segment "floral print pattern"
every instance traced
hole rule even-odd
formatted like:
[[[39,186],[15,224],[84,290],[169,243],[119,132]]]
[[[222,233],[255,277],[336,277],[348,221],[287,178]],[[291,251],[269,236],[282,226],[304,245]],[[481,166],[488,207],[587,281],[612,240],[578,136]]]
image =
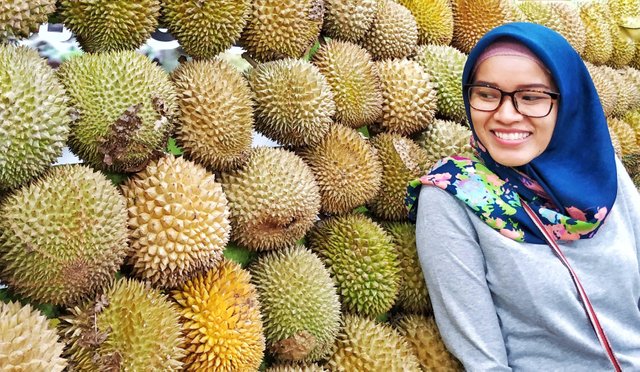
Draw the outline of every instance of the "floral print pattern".
[[[415,222],[419,192],[422,185],[434,186],[447,191],[463,202],[483,221],[501,234],[516,241],[544,244],[544,239],[531,220],[522,206],[521,197],[512,186],[489,169],[476,156],[470,159],[456,156],[441,159],[434,167],[430,173],[409,183],[405,202],[409,211],[409,218]],[[596,208],[596,213],[591,215],[573,206],[565,207],[566,215],[551,207],[552,203],[542,188],[533,180],[522,174],[520,183],[532,191],[533,198],[527,201],[532,208],[540,217],[547,230],[560,240],[574,240],[592,236],[607,215],[607,207]]]

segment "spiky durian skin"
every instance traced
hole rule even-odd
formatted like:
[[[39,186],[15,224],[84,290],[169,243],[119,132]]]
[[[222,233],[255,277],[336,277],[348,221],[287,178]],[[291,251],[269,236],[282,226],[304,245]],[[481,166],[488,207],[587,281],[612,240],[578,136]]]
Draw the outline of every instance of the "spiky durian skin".
[[[373,320],[353,315],[345,315],[344,320],[345,326],[340,333],[334,347],[334,352],[327,364],[328,370],[341,372],[360,371],[399,371],[416,372],[420,371],[418,360],[408,342],[394,329],[390,325],[377,323]]]
[[[601,3],[596,1],[590,2],[579,2],[579,6],[580,17],[585,27],[586,37],[586,43],[582,55],[585,60],[594,64],[599,65],[606,63],[611,57],[613,50],[613,45],[608,25],[605,21],[605,17],[601,10]]]
[[[25,38],[29,36],[31,32],[36,32],[41,24],[46,23],[48,15],[53,13],[56,8],[56,0],[16,0],[14,1],[4,1],[0,2],[0,40],[10,37]]]
[[[605,66],[597,66],[585,61],[585,65],[589,72],[597,92],[604,112],[607,117],[612,115],[617,104],[618,98],[618,92],[614,81],[610,74],[609,68]]]
[[[230,235],[229,211],[226,198],[219,183],[215,182],[215,176],[193,162],[169,155],[153,161],[142,171],[127,180],[121,188],[127,201],[129,236],[131,250],[127,259],[134,275],[156,287],[171,288],[179,286],[199,272],[207,271],[219,262]]]
[[[404,205],[407,183],[411,180],[422,175],[426,170],[428,159],[425,151],[410,139],[396,134],[383,133],[370,140],[376,151],[383,168],[381,186],[377,195],[369,204],[370,211],[380,219],[398,221],[407,219],[407,213]]]
[[[254,121],[253,114],[253,94],[241,73],[233,66],[221,59],[193,61],[181,64],[172,74],[172,79],[176,88],[179,111],[175,136],[184,151],[186,156],[212,170],[223,171],[236,168],[245,163],[251,146]]]
[[[621,159],[624,166],[629,175],[637,186],[638,186],[637,180],[640,175],[640,153],[636,153],[634,154],[630,154],[625,156]]]
[[[137,1],[117,0],[61,0],[61,13],[64,23],[75,35],[82,48],[88,52],[99,52],[121,50],[132,50],[137,48],[145,42],[158,25],[158,19],[160,12],[160,0],[141,0]]]
[[[356,43],[360,41],[369,29],[374,18],[377,8],[377,0],[324,0],[325,11],[323,29],[327,36],[340,40]]]
[[[66,165],[53,168],[36,181],[19,189],[5,199],[0,207],[0,263],[0,279],[18,293],[38,302],[59,305],[71,305],[93,294],[111,280],[123,261],[127,251],[126,236],[126,217],[125,200],[112,183],[102,174],[80,165]]]
[[[636,50],[635,42],[623,32],[618,23],[619,22],[611,12],[609,7],[603,6],[603,14],[605,23],[608,24],[611,35],[611,38],[613,47],[611,57],[606,63],[609,66],[616,68],[620,68],[629,64],[633,60]]]
[[[58,71],[70,99],[73,117],[68,145],[79,157],[93,166],[104,170],[134,172],[143,168],[148,160],[164,147],[168,135],[172,127],[171,123],[177,107],[175,91],[166,73],[145,56],[132,51],[123,51],[81,55],[64,62]]]
[[[427,129],[419,134],[416,139],[416,143],[425,150],[428,158],[428,168],[442,158],[453,155],[457,155],[465,157],[470,157],[472,153],[472,149],[470,144],[471,132],[468,128],[452,121],[435,119]]]
[[[289,151],[279,148],[256,148],[251,151],[249,160],[245,166],[233,171],[222,173],[221,182],[229,203],[231,214],[232,240],[252,250],[268,250],[293,246],[312,226],[320,209],[320,196],[318,187],[312,172],[300,157]]]
[[[369,218],[361,214],[353,214],[322,220],[308,234],[309,247],[320,256],[327,266],[336,283],[344,310],[365,316],[374,317],[387,311],[393,306],[397,295],[399,283],[398,262],[396,253],[390,237],[380,226]]]
[[[232,261],[224,260],[215,268],[188,281],[181,290],[173,291],[172,295],[180,307],[182,330],[185,341],[186,356],[183,361],[185,370],[194,371],[256,371],[262,362],[265,346],[265,342],[259,304],[256,289],[250,282],[250,274]]]
[[[447,349],[442,340],[434,318],[421,315],[412,314],[403,316],[395,320],[393,324],[397,330],[411,346],[413,351],[417,358],[423,371],[430,371],[453,372],[463,371],[464,369],[460,363]]]
[[[615,104],[612,108],[611,115],[615,117],[621,117],[628,111],[635,98],[631,98],[634,94],[637,95],[638,93],[637,87],[630,82],[622,75],[621,70],[609,67],[610,66],[598,66],[605,79],[610,81],[616,92],[616,99]]]
[[[327,372],[327,370],[323,368],[316,364],[305,364],[301,365],[295,364],[276,364],[278,365],[273,365],[266,369],[266,372]]]
[[[325,357],[335,339],[340,327],[340,303],[336,288],[328,270],[318,256],[302,246],[298,246],[262,255],[250,268],[252,280],[256,287],[264,318],[264,330],[268,349],[278,360],[293,361],[317,361]]]
[[[427,313],[431,311],[431,305],[423,273],[420,264],[417,252],[416,243],[416,230],[415,225],[408,222],[393,222],[389,223],[384,223],[383,227],[391,238],[399,259],[399,290],[396,302],[396,305],[407,312],[418,313]]]
[[[506,23],[520,21],[524,21],[524,16],[519,10],[515,4],[508,0],[452,0],[454,23],[454,31],[451,45],[464,53],[469,53],[482,36],[491,29]]]
[[[378,193],[382,172],[382,167],[368,141],[353,129],[352,129],[334,123],[325,137],[317,145],[308,147],[300,151],[300,155],[310,167],[318,185],[321,198],[321,210],[330,214],[344,214],[369,201]]]
[[[380,115],[382,111],[382,97],[377,69],[371,58],[370,54],[364,49],[357,45],[347,42],[332,40],[320,47],[314,55],[313,62],[327,81],[333,94],[336,109],[335,120],[344,125],[354,128],[358,128],[373,123]]]
[[[371,53],[374,60],[381,60],[407,57],[414,52],[417,44],[418,36],[418,29],[415,19],[409,10],[405,7],[391,0],[378,0],[378,5],[374,19],[370,28],[366,33],[366,36],[360,40],[360,44]]]
[[[300,146],[313,144],[320,140],[327,132],[335,111],[335,106],[332,92],[326,79],[315,65],[303,60],[289,59],[283,59],[262,64],[251,70],[248,75],[249,84],[255,95],[255,105],[256,129],[268,137],[284,145]]]
[[[609,117],[607,121],[609,128],[615,133],[618,138],[620,142],[622,156],[624,157],[628,155],[640,153],[640,145],[636,139],[636,134],[632,126],[624,120],[612,117]]]
[[[524,13],[527,21],[543,25],[556,31],[566,38],[571,45],[579,54],[583,54],[584,49],[586,45],[586,30],[578,11],[577,5],[571,3],[557,2],[542,2],[531,0],[527,0],[518,4],[519,9]]]
[[[260,61],[267,61],[289,57],[294,58],[301,58],[307,49],[313,44],[319,35],[323,23],[324,5],[322,0],[254,0],[250,17],[242,35],[242,45],[254,58]]]
[[[620,140],[615,132],[609,126],[608,130],[611,140],[612,145],[614,149],[615,154],[618,158],[622,158],[622,149],[621,145]]]
[[[444,117],[459,122],[465,121],[466,116],[461,87],[462,75],[467,56],[458,50],[449,46],[426,45],[419,47],[414,58],[431,76],[433,82],[436,86],[437,96],[437,112]]]
[[[628,111],[632,111],[636,110],[640,108],[640,70],[630,67],[626,67],[626,68],[619,70],[619,72],[623,78],[624,84],[624,88],[623,88],[630,100]]]
[[[64,346],[59,340],[56,330],[51,328],[46,317],[37,310],[33,309],[29,304],[23,306],[18,302],[10,302],[6,303],[0,302],[0,364],[4,371],[49,372],[60,372],[66,367],[67,363],[61,356]]]
[[[437,93],[431,77],[419,63],[405,59],[397,60],[379,61],[377,65],[382,93],[382,114],[376,123],[382,131],[406,135],[410,135],[426,128],[434,118],[437,106]]]
[[[0,46],[0,118],[0,179],[0,190],[15,188],[43,172],[61,153],[69,133],[70,118],[64,88],[57,79],[54,72],[38,54],[37,51],[24,47]]]
[[[416,20],[418,28],[418,44],[425,44],[448,45],[451,43],[453,35],[453,13],[451,4],[449,0],[399,0],[398,2],[410,10]]]
[[[239,38],[251,12],[251,0],[222,0],[212,1],[190,0],[161,0],[163,19],[169,29],[179,42],[186,53],[195,58],[211,58],[231,47]]]
[[[167,297],[157,290],[148,287],[143,283],[130,279],[121,279],[112,284],[103,294],[97,295],[95,300],[69,309],[70,315],[61,318],[60,333],[68,346],[63,355],[67,357],[71,370],[76,371],[101,371],[116,367],[122,371],[181,371],[184,354],[178,310],[175,304],[169,301]]]
[[[623,120],[629,124],[635,133],[635,138],[639,145],[640,143],[640,109],[636,110],[630,111],[623,116]]]

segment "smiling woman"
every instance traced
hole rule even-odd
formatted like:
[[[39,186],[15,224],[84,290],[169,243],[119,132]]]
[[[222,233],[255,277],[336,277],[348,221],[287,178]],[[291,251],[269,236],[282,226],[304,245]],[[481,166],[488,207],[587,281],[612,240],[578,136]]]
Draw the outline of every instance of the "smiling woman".
[[[410,183],[407,199],[411,217],[417,217],[416,226],[417,247],[438,327],[449,350],[471,371],[550,370],[640,370],[640,197],[620,162],[615,156],[602,107],[590,76],[579,55],[561,35],[543,26],[527,23],[511,23],[499,27],[486,34],[470,53],[463,74],[463,98],[472,133],[473,158],[448,157],[437,163],[430,173]],[[568,261],[562,262],[546,244],[557,245]],[[583,305],[589,302],[592,306],[587,317]],[[578,292],[587,294],[578,300]]]

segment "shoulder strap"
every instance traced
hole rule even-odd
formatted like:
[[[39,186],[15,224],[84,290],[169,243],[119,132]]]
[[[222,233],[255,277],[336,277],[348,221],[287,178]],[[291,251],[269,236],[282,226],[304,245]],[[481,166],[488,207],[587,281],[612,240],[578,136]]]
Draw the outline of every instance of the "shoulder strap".
[[[548,244],[567,269],[568,269],[579,294],[588,317],[597,336],[600,342],[607,354],[616,372],[622,371],[618,361],[606,335],[589,300],[587,295],[579,280],[577,275],[572,268],[552,235],[545,229],[541,220],[533,211],[529,205],[523,200],[521,201],[527,213],[532,219],[535,224],[543,234]]]

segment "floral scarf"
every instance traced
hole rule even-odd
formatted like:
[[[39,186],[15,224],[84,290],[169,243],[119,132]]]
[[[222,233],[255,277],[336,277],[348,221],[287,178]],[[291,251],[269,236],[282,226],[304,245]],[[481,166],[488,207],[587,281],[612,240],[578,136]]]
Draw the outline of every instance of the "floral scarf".
[[[546,27],[529,23],[511,23],[496,28],[485,35],[470,53],[463,74],[463,82],[469,82],[476,59],[486,47],[499,38],[510,37],[524,44],[542,60],[552,74],[561,95],[554,133],[546,150],[528,164],[517,168],[502,166],[494,161],[473,132],[471,143],[475,153],[473,158],[448,157],[439,161],[428,174],[409,183],[406,201],[410,219],[415,221],[417,202],[421,185],[435,186],[447,191],[463,202],[485,223],[505,236],[516,241],[545,245],[544,237],[522,207],[522,200],[526,201],[542,221],[546,229],[560,240],[573,240],[591,238],[603,224],[614,203],[617,191],[617,182],[615,158],[603,110],[589,74],[580,57],[563,37]],[[468,99],[465,94],[464,101],[470,123]]]

